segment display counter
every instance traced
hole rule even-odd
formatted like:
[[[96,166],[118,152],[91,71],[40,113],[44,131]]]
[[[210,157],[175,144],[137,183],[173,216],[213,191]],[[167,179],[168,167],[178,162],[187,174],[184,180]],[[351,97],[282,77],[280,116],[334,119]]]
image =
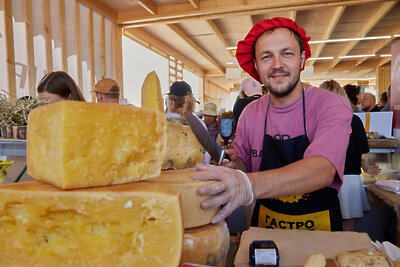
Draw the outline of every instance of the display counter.
[[[245,267],[249,266],[249,244],[255,240],[273,240],[276,244],[279,250],[279,266],[303,266],[311,254],[318,253],[324,254],[329,261],[328,266],[332,266],[334,257],[340,252],[344,251],[362,249],[368,249],[373,247],[370,239],[366,233],[346,232],[309,231],[305,230],[290,230],[268,229],[252,227],[247,231],[243,232],[235,259],[234,264],[235,267]]]

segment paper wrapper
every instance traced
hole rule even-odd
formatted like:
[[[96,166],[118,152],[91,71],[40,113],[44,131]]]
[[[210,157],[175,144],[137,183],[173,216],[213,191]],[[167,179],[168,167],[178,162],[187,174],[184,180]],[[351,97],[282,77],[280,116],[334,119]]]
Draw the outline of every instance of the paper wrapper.
[[[288,230],[268,229],[252,227],[247,231],[243,232],[240,242],[240,245],[234,261],[235,267],[241,267],[248,266],[249,258],[249,246],[252,241],[257,240],[273,240],[279,249],[280,259],[279,266],[303,266],[311,254],[316,253],[323,253],[327,259],[333,259],[339,252],[351,250],[364,249],[368,249],[373,248],[372,242],[366,233],[348,232],[335,232],[319,231],[297,230]]]

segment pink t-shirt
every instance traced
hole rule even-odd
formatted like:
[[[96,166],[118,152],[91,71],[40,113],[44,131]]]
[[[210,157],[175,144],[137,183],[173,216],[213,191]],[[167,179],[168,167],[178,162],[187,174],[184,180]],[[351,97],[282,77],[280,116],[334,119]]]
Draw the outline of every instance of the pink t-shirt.
[[[307,134],[310,144],[304,154],[304,158],[315,156],[322,156],[330,161],[336,169],[338,175],[330,187],[339,189],[342,184],[346,152],[351,131],[351,126],[352,112],[349,101],[339,95],[310,85],[305,92],[305,113]],[[266,95],[261,98],[249,104],[244,110],[239,119],[236,131],[236,136],[232,146],[240,158],[245,164],[249,172],[255,172],[260,170],[263,143],[265,116],[269,101],[269,95]],[[288,105],[284,106],[277,106],[272,104],[269,108],[266,131],[267,134],[277,139],[281,139],[294,138],[304,134],[303,111],[302,97]]]

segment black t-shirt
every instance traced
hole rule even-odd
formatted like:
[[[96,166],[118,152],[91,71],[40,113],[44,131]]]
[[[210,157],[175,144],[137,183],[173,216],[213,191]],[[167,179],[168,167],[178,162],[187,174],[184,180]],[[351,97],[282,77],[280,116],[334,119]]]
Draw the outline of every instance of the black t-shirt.
[[[369,147],[367,138],[365,130],[363,124],[361,120],[358,116],[354,115],[353,116],[351,124],[352,132],[350,136],[349,143],[346,154],[344,174],[361,174],[361,155],[369,152]]]
[[[253,101],[258,99],[262,96],[260,95],[253,95],[253,96],[242,98],[237,99],[235,103],[233,108],[234,126],[236,128],[238,121],[239,118],[242,112],[247,105]]]

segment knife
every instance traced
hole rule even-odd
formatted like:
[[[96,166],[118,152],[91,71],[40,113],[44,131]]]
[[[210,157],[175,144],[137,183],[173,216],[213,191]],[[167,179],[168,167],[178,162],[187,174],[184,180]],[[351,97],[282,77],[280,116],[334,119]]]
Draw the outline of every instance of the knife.
[[[188,111],[186,111],[185,114],[189,124],[194,134],[200,143],[211,156],[211,158],[218,164],[216,165],[220,165],[225,157],[225,153],[212,137],[209,133],[208,131],[202,124],[198,118]]]

